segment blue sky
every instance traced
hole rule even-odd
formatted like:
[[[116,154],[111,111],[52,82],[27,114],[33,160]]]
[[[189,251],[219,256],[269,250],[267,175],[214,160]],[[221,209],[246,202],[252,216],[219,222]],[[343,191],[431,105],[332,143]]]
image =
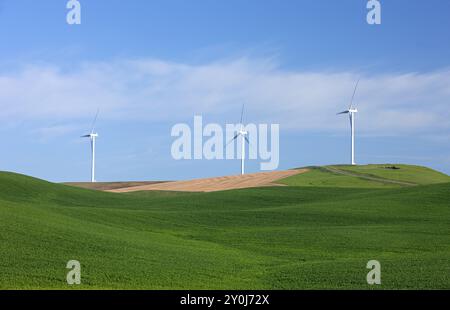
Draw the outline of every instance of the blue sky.
[[[170,155],[171,127],[178,122],[192,123],[194,114],[203,114],[204,121],[222,124],[238,121],[241,104],[246,103],[246,119],[250,122],[280,123],[280,169],[317,164],[348,163],[349,136],[348,119],[334,115],[348,106],[354,82],[361,76],[361,85],[355,101],[360,111],[357,117],[357,163],[394,162],[426,165],[450,174],[450,42],[448,38],[450,27],[450,0],[414,1],[382,1],[382,24],[374,27],[366,23],[366,0],[328,1],[324,0],[170,1],[143,0],[121,1],[80,0],[82,7],[82,25],[66,24],[66,0],[0,0],[0,118],[3,141],[0,156],[0,170],[15,171],[54,181],[89,180],[89,143],[78,137],[88,131],[97,107],[101,110],[98,121],[97,176],[98,181],[127,180],[181,179],[239,173],[239,161],[174,161]],[[259,171],[259,161],[250,161],[248,172]]]

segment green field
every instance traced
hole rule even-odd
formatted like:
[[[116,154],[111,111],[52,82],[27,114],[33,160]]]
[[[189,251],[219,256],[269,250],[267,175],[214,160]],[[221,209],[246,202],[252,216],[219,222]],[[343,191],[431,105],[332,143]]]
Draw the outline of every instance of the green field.
[[[449,176],[431,169],[425,167],[417,166],[392,164],[380,165],[373,165],[355,166],[332,166],[332,167],[366,176],[370,176],[406,182],[410,182],[415,184],[422,185],[449,182]],[[390,167],[394,167],[398,169],[387,169]]]
[[[400,185],[383,182],[379,182],[351,176],[334,173],[331,172],[322,167],[315,167],[305,174],[301,174],[281,180],[279,183],[291,186],[326,187],[351,188],[386,188],[401,187]]]
[[[283,186],[205,193],[142,192],[126,194],[108,193],[56,184],[12,173],[0,172],[0,289],[305,289],[374,289],[366,283],[367,261],[374,259],[380,261],[382,268],[382,285],[375,288],[388,289],[450,289],[450,177],[422,167],[399,165],[400,169],[391,170],[382,165],[352,167],[344,166],[313,168],[308,172],[282,180]],[[75,287],[66,285],[66,263],[74,258],[82,264],[82,285]],[[412,185],[401,184],[394,181],[405,181]],[[351,172],[347,176],[338,171]]]

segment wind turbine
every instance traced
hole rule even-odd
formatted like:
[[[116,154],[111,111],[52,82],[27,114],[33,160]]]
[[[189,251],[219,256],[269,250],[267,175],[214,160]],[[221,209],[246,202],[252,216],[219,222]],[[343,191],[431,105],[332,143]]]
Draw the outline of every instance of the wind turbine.
[[[244,104],[243,103],[241,114],[240,124],[240,128],[239,130],[232,140],[229,141],[227,145],[236,140],[240,135],[241,139],[241,148],[242,146],[241,153],[241,175],[244,175],[245,171],[244,172],[245,154],[245,142],[250,143],[247,137],[248,133],[248,132],[244,130],[243,119],[244,108]]]
[[[91,174],[91,181],[92,183],[96,182],[95,177],[95,143],[96,139],[98,136],[98,134],[94,132],[95,128],[96,121],[99,113],[99,111],[97,108],[97,112],[95,116],[94,120],[92,124],[92,128],[90,134],[84,135],[80,137],[85,138],[90,138],[91,144],[92,159]]]
[[[351,100],[350,105],[348,110],[338,113],[338,115],[343,114],[349,114],[350,123],[351,131],[351,165],[356,165],[355,160],[355,114],[359,111],[353,106],[353,102],[356,92],[357,88],[359,84],[360,80],[358,80],[355,86],[353,94]]]

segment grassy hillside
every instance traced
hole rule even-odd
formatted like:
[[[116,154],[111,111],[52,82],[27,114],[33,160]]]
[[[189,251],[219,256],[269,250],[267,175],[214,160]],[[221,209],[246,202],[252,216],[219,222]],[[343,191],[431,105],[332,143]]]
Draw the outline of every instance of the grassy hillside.
[[[450,177],[447,175],[425,167],[399,164],[382,164],[384,165],[376,164],[370,165],[344,166],[331,166],[342,170],[363,175],[383,178],[387,179],[414,183],[423,185],[428,184],[432,184],[450,182]]]
[[[323,187],[366,188],[386,188],[399,187],[401,185],[364,179],[352,176],[350,176],[334,173],[321,167],[312,167],[308,172],[292,176],[279,181],[277,183],[293,186]]]
[[[395,188],[408,186],[434,184],[450,182],[450,177],[442,173],[425,167],[406,165],[398,165],[386,164],[384,165],[360,165],[356,166],[342,165],[319,167],[311,167],[309,172],[303,174],[299,174],[279,181],[279,183],[292,186],[338,187],[369,188]]]
[[[171,289],[240,289],[371,288],[366,283],[366,262],[375,258],[382,263],[382,288],[450,288],[450,184],[446,183],[410,187],[360,184],[359,188],[338,187],[328,182],[323,187],[319,186],[322,171],[312,171],[310,183],[304,180],[306,186],[271,187],[210,193],[181,193],[151,192],[128,194],[107,193],[54,184],[11,173],[0,173],[0,288],[69,288],[65,281],[67,260],[76,259],[82,263],[82,288]],[[352,180],[335,179],[337,185],[349,182],[355,184],[367,181],[344,176]]]

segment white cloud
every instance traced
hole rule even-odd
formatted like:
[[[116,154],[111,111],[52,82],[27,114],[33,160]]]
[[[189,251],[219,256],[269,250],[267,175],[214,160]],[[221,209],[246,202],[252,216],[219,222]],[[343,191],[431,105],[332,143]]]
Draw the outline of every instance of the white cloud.
[[[246,103],[247,121],[280,123],[282,127],[296,130],[333,131],[348,128],[348,122],[345,116],[336,116],[336,112],[347,109],[356,79],[361,76],[362,80],[355,101],[360,112],[357,116],[357,125],[361,132],[384,134],[401,134],[428,131],[448,130],[450,126],[450,70],[422,73],[393,73],[373,75],[350,72],[308,72],[283,70],[272,60],[261,59],[255,60],[243,58],[229,61],[219,61],[201,65],[191,65],[152,59],[117,61],[106,63],[85,63],[72,70],[50,65],[28,65],[11,72],[0,73],[0,120],[9,122],[38,121],[70,122],[91,119],[99,106],[104,120],[140,120],[177,122],[191,120],[194,114],[206,114],[211,121],[237,122],[241,104]]]
[[[37,135],[40,141],[45,141],[72,133],[76,131],[80,131],[83,129],[79,126],[76,126],[72,124],[66,124],[62,125],[54,125],[46,127],[40,127],[31,131],[31,133]]]

